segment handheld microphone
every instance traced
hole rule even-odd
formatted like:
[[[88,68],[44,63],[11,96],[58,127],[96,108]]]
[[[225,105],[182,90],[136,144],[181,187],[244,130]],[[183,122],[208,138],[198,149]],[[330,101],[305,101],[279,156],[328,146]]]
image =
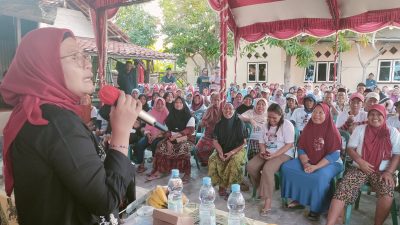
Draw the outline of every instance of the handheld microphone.
[[[116,105],[120,94],[120,90],[114,87],[115,86],[105,85],[99,90],[98,95],[100,99],[104,104],[112,106],[112,105]],[[168,131],[168,128],[164,125],[158,122],[154,117],[142,110],[139,113],[138,118],[139,118],[148,124],[157,128],[160,130],[164,131]]]

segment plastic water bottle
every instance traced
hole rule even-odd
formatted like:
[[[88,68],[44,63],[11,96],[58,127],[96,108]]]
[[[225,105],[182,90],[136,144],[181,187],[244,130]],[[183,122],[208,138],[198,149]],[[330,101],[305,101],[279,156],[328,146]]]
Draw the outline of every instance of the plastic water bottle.
[[[243,224],[244,220],[244,216],[245,200],[243,196],[240,191],[240,185],[238,184],[232,184],[231,188],[231,192],[228,199],[227,204],[227,206],[229,210],[228,221],[228,225],[239,225]]]
[[[168,183],[168,192],[169,190],[168,199],[168,209],[169,209],[176,212],[181,213],[183,212],[182,192],[183,188],[183,184],[181,179],[179,176],[179,170],[177,169],[172,169],[171,172],[171,177]]]
[[[200,225],[216,225],[215,208],[214,202],[215,198],[215,191],[211,184],[211,178],[209,177],[204,177],[202,181],[202,185],[200,189],[199,196],[200,201],[199,212]]]

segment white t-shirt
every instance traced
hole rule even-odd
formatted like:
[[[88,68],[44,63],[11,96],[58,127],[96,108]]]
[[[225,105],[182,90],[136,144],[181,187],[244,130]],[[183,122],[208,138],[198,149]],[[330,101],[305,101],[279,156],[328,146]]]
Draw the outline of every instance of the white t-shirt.
[[[343,112],[339,113],[339,114],[336,121],[336,127],[339,128],[343,126],[347,120],[349,116],[349,111],[345,111],[347,112]],[[365,110],[360,109],[359,113],[355,116],[354,117],[354,122],[362,122],[367,121],[367,112],[363,111]]]
[[[97,118],[97,116],[98,112],[96,107],[94,106],[92,106],[91,111],[91,117],[89,118]]]
[[[257,127],[253,127],[253,129],[250,136],[250,139],[254,140],[258,140],[260,139],[262,135],[261,130],[262,128],[265,124],[267,120],[267,112],[264,112],[264,113],[260,115],[255,113],[254,110],[249,110],[242,114],[241,115],[241,116],[247,119],[253,119],[258,125]]]
[[[210,81],[215,82],[210,84],[210,89],[212,89],[216,91],[217,92],[221,91],[220,90],[220,84],[221,78],[222,77],[218,76],[212,75],[214,76],[210,76]]]
[[[187,127],[195,127],[195,118],[193,117],[191,117],[188,122],[186,126]],[[172,135],[178,134],[180,132],[171,132]]]
[[[367,124],[363,124],[356,127],[353,132],[350,138],[348,145],[348,147],[352,148],[356,148],[357,153],[361,156],[362,154],[362,149],[364,140],[364,136]],[[399,131],[395,128],[389,126],[391,145],[392,143],[392,154],[399,155],[400,155],[400,135]],[[379,170],[382,171],[386,169],[386,168],[389,164],[389,160],[382,160],[381,165],[380,163]],[[353,165],[357,167],[359,167],[357,163],[353,160]]]
[[[277,151],[285,145],[285,144],[294,143],[294,134],[295,136],[294,128],[293,124],[288,120],[285,119],[283,124],[280,127],[278,131],[276,131],[277,127],[270,127],[270,129],[267,128],[267,124],[264,125],[261,130],[262,137],[259,139],[259,143],[265,144],[267,150],[271,153],[273,153]],[[294,156],[294,148],[290,148],[285,154],[293,158]]]
[[[392,116],[387,119],[387,125],[395,128],[399,130],[400,128],[400,121],[398,116],[396,115],[394,116]]]
[[[291,120],[295,122],[296,128],[300,131],[302,131],[303,130],[305,126],[311,118],[311,114],[313,113],[308,113],[303,109],[305,108],[297,108],[293,113],[290,119]]]

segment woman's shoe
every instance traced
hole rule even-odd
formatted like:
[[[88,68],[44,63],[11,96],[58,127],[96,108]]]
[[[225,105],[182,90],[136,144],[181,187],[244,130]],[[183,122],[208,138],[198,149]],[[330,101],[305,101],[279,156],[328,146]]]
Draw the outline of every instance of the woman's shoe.
[[[264,217],[268,216],[269,212],[270,214],[271,208],[266,209],[264,208],[260,210],[260,216]]]
[[[292,202],[288,204],[287,208],[290,209],[304,209],[305,207],[299,203],[300,202],[294,200],[293,202],[292,200]]]
[[[307,218],[312,221],[319,221],[320,217],[320,215],[321,214],[317,213],[310,211],[308,214]]]

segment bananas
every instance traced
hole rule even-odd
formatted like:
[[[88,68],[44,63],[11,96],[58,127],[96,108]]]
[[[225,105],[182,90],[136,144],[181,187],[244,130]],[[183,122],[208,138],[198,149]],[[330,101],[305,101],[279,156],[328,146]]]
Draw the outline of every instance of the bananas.
[[[167,208],[167,196],[162,186],[157,185],[155,189],[153,190],[151,194],[147,200],[147,204],[154,207],[158,209]]]
[[[147,204],[154,207],[155,208],[160,209],[167,208],[168,204],[168,200],[167,195],[168,197],[168,192],[167,187],[158,185],[153,189],[151,195],[149,196],[147,200]],[[188,199],[186,195],[184,194],[182,194],[182,199],[184,207],[188,201]]]

